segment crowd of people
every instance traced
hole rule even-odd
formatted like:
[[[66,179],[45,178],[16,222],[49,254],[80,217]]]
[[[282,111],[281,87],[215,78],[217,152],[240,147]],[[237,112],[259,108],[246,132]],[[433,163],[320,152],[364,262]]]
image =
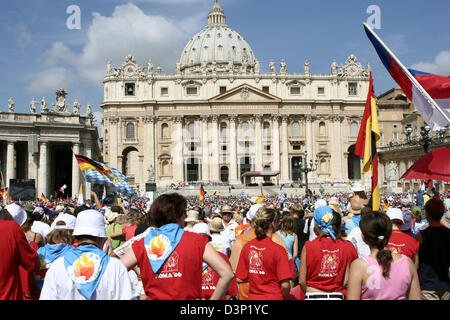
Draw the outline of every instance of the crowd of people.
[[[262,202],[245,196],[222,196],[216,193],[201,200],[197,196],[185,197],[175,192],[161,193],[156,199],[134,198],[127,200],[107,198],[100,201],[95,193],[91,193],[92,200],[79,205],[75,199],[57,199],[49,201],[10,202],[0,210],[0,249],[4,256],[0,269],[0,300],[189,300],[193,299],[252,300],[420,300],[450,300],[450,194],[434,194],[432,189],[416,194],[382,194],[380,211],[371,210],[369,196],[358,184],[354,184],[350,192],[326,193],[308,193],[304,196],[265,196]]]

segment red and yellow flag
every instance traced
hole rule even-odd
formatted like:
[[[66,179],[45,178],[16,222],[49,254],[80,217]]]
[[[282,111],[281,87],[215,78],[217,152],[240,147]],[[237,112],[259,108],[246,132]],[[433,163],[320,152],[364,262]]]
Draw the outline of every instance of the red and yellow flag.
[[[40,197],[40,200],[46,202],[48,202],[48,200],[43,193],[42,193]]]
[[[200,201],[204,201],[205,197],[205,192],[203,188],[203,185],[201,185],[198,193],[200,200]]]
[[[378,182],[378,166],[377,143],[380,139],[380,132],[378,122],[378,118],[376,102],[376,98],[373,87],[373,82],[372,73],[370,73],[370,78],[369,89],[365,109],[358,136],[355,148],[355,154],[363,159],[363,172],[365,173],[371,171],[372,177],[372,190],[371,203],[372,210],[377,211],[380,209],[380,194]]]
[[[104,166],[100,163],[93,160],[87,157],[80,155],[75,154],[75,157],[81,170],[83,171],[88,170],[96,170],[103,174],[106,173],[112,173],[110,169]]]

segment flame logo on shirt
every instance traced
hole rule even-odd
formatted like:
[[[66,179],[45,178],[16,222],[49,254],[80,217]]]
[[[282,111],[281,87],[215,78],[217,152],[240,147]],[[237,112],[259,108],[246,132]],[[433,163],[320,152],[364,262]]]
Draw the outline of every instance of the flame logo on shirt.
[[[101,260],[99,256],[93,253],[85,252],[70,266],[67,269],[69,275],[73,281],[80,284],[84,284],[96,280],[99,275],[102,268],[101,265]]]
[[[85,253],[83,253],[81,257],[75,262],[74,271],[75,278],[76,277],[84,277],[87,281],[91,278],[95,271],[95,266],[94,262],[88,259]]]
[[[327,224],[333,219],[333,215],[329,212],[326,212],[326,213],[322,218],[323,221]]]
[[[151,250],[150,250],[152,254],[156,255],[157,259],[158,259],[164,254],[165,248],[164,242],[162,241],[160,236],[158,232],[158,234],[157,237],[153,238],[151,241]]]
[[[171,246],[169,238],[163,234],[158,233],[156,237],[152,238],[149,245],[146,245],[147,253],[150,259],[155,260],[163,259],[166,258],[171,251]]]

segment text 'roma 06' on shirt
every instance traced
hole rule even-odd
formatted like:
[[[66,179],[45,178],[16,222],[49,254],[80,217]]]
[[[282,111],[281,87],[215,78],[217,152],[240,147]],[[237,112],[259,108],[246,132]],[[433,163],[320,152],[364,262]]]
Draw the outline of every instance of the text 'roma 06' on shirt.
[[[262,239],[254,239],[248,242],[242,249],[235,276],[241,280],[245,280],[249,279],[249,284],[250,290],[248,300],[282,300],[283,296],[281,291],[280,282],[284,280],[288,279],[292,276],[286,249],[272,241],[268,236]]]

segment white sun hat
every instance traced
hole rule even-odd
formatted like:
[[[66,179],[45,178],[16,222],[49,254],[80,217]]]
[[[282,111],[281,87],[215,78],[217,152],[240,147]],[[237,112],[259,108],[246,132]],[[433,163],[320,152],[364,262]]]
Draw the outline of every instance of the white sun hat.
[[[90,210],[85,210],[79,213],[76,219],[75,227],[73,233],[74,236],[84,235],[88,235],[101,238],[106,238],[105,223],[103,215],[99,211],[92,209],[88,209]]]

